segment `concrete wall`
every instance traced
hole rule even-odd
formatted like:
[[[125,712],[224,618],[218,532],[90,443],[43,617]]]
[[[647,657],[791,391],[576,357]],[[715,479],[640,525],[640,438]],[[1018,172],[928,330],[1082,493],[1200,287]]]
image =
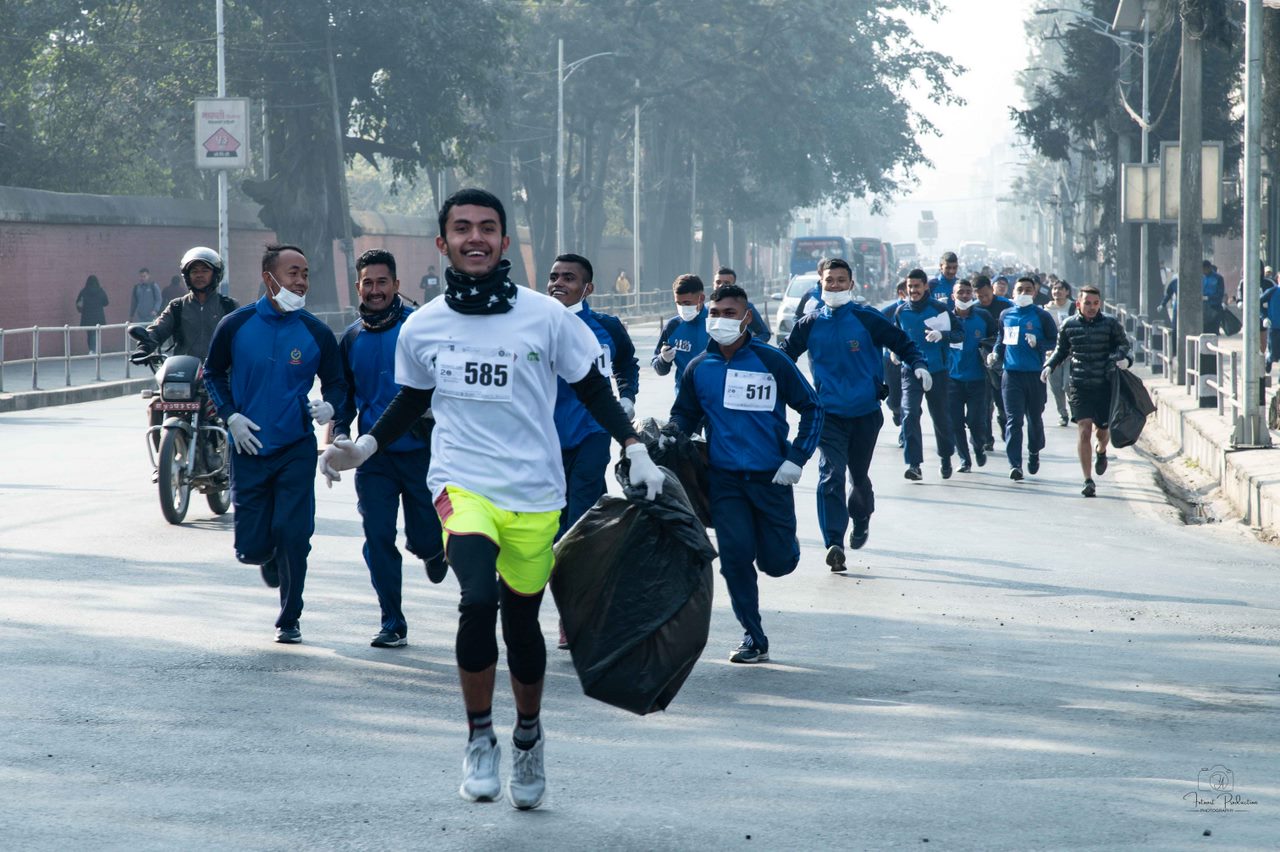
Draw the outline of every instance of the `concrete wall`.
[[[108,324],[127,321],[131,289],[140,267],[147,266],[162,288],[176,272],[180,258],[193,245],[217,246],[216,209],[209,203],[171,199],[67,194],[0,186],[0,329],[78,324],[74,301],[88,274],[97,275],[111,302],[106,311]],[[367,233],[356,240],[356,253],[380,245],[396,254],[402,286],[415,299],[421,292],[417,284],[429,264],[440,265],[434,244],[434,222],[426,219],[355,211],[352,216]],[[257,298],[260,285],[259,262],[263,246],[276,237],[260,223],[256,205],[233,205],[230,212],[230,266],[227,274],[232,296],[242,303]],[[28,336],[12,335],[5,338],[6,358],[29,357]],[[61,354],[61,337],[53,336],[42,342],[42,355]],[[75,353],[85,352],[84,334],[74,334]],[[334,260],[337,269],[345,269],[345,259],[335,243]],[[346,289],[339,286],[339,299],[346,305]]]

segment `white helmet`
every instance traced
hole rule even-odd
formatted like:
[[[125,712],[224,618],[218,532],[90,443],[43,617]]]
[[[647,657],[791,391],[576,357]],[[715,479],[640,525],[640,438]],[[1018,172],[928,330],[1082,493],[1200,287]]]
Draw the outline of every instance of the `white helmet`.
[[[210,288],[216,287],[221,281],[224,271],[224,264],[218,253],[210,248],[201,246],[197,246],[187,251],[182,258],[180,268],[184,280],[190,289],[191,281],[189,275],[189,270],[192,264],[199,262],[208,265],[213,271],[213,275]]]

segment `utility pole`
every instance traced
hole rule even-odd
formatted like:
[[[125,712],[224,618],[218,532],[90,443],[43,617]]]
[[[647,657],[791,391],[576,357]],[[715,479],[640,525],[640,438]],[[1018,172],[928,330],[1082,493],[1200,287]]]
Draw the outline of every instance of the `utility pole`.
[[[691,207],[691,244],[690,271],[696,272],[698,264],[698,255],[696,235],[697,195],[697,161],[696,152],[692,152],[691,157],[692,170],[690,203]]]
[[[557,188],[555,245],[557,257],[564,252],[564,205],[565,183],[564,163],[565,155],[564,114],[564,39],[558,39],[557,89],[558,93],[557,110],[556,182]]]
[[[1152,298],[1151,270],[1149,260],[1149,225],[1144,222],[1139,225],[1139,315],[1150,322],[1153,318],[1153,312],[1161,297],[1158,292],[1163,283],[1157,278],[1155,285],[1155,298]],[[1142,64],[1141,148],[1140,161],[1145,168],[1149,161],[1149,120],[1150,15],[1144,3],[1142,27],[1143,31]],[[1149,348],[1154,344],[1149,340],[1144,343]]]
[[[1233,430],[1232,445],[1236,448],[1259,448],[1271,446],[1270,434],[1263,411],[1259,338],[1260,286],[1261,192],[1262,30],[1262,0],[1247,0],[1245,28],[1246,44],[1245,67],[1244,187],[1243,344],[1244,375],[1243,408]]]
[[[326,19],[326,41],[332,105],[332,113],[336,154],[336,177],[339,189],[340,209],[343,231],[342,246],[346,261],[347,285],[350,306],[358,305],[358,297],[355,287],[357,277],[345,167],[345,155],[343,147],[343,131],[341,123],[332,38],[332,24]]]
[[[1185,385],[1187,366],[1186,337],[1203,333],[1202,267],[1203,255],[1202,211],[1202,31],[1203,23],[1193,11],[1190,17],[1184,10],[1182,14],[1181,52],[1182,70],[1180,101],[1180,182],[1178,228],[1177,358],[1177,382]]]
[[[637,78],[635,84],[635,94],[636,98],[634,110],[633,136],[633,259],[635,280],[634,287],[636,306],[640,303],[641,281],[640,196],[641,153],[640,144],[640,115],[641,107],[639,98],[640,84]]]
[[[224,295],[228,294],[230,285],[228,177],[226,169],[218,169],[217,176],[218,202],[217,200],[219,254],[222,259],[224,272],[220,286],[220,292]],[[217,82],[217,96],[220,100],[226,96],[225,39],[223,0],[217,0],[216,6]]]

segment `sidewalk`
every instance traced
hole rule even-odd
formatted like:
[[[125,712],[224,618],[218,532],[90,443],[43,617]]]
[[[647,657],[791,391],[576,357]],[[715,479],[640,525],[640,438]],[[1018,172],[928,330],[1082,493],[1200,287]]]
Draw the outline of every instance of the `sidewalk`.
[[[3,368],[3,389],[0,393],[0,412],[17,411],[103,399],[133,394],[154,385],[153,377],[148,367],[133,365],[126,366],[126,354],[118,353],[103,353],[101,359],[81,356],[70,361],[69,365],[60,358],[41,359],[38,365],[36,388],[32,387],[32,363],[6,364]]]

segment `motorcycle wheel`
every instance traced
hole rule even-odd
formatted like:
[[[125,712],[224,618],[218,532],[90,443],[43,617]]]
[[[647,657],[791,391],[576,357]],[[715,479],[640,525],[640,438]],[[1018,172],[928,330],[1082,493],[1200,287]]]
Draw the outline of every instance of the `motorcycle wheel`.
[[[229,511],[231,504],[229,487],[221,491],[215,492],[209,492],[206,496],[210,508],[216,515],[222,515]]]
[[[182,523],[188,510],[190,502],[190,484],[184,481],[184,477],[190,446],[186,433],[177,428],[165,429],[161,442],[158,466],[158,480],[160,503],[162,513],[168,522],[175,525]]]

